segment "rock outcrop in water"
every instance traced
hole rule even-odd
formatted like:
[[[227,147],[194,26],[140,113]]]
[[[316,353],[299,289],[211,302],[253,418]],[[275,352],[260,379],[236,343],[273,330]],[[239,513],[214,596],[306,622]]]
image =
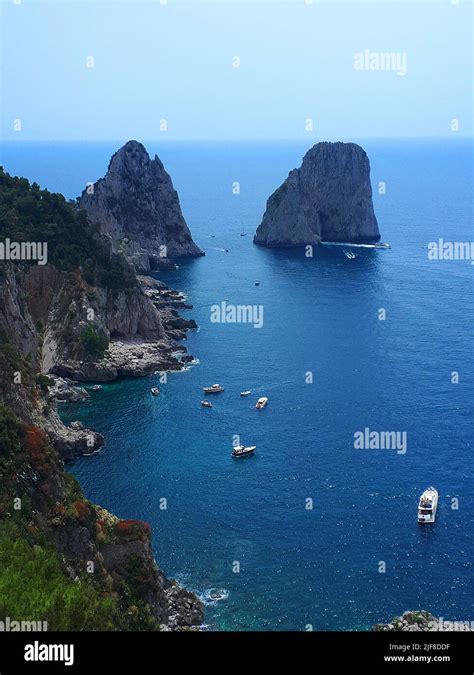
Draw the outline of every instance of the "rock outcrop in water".
[[[466,631],[470,633],[473,629],[474,622],[470,621],[450,621],[443,618],[438,618],[429,612],[423,610],[419,611],[406,611],[400,616],[393,619],[390,623],[384,624],[376,624],[373,628],[374,631],[381,632],[392,632],[396,631],[411,632]]]
[[[373,209],[369,158],[361,147],[353,143],[333,143],[323,142],[317,144],[306,153],[300,168],[292,170],[286,180],[268,199],[266,211],[254,237],[254,243],[270,247],[297,246],[311,244],[318,244],[322,241],[345,242],[374,242],[380,239],[377,221]]]
[[[92,188],[86,188],[78,201],[80,207],[86,211],[91,220],[99,223],[102,231],[110,237],[114,250],[123,252],[138,272],[148,272],[152,270],[174,268],[173,257],[195,257],[205,255],[194,242],[181,210],[178,195],[169,176],[157,155],[152,161],[143,145],[136,141],[129,141],[112,156],[106,176],[95,183]]]

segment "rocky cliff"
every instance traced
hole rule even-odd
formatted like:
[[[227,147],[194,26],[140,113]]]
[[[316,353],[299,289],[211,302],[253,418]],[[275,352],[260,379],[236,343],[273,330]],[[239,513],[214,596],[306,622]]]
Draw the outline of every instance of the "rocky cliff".
[[[109,236],[115,251],[122,251],[138,272],[147,272],[151,270],[173,267],[172,259],[178,257],[194,257],[205,255],[194,242],[181,210],[178,195],[169,176],[157,155],[152,161],[143,145],[136,141],[129,141],[112,156],[106,176],[84,190],[78,201],[80,208],[84,209],[92,220],[98,222],[103,232]]]
[[[324,142],[317,144],[306,153],[300,168],[292,170],[287,178],[268,200],[265,213],[254,237],[254,243],[270,247],[318,244],[322,241],[347,242],[374,242],[379,240],[380,236],[372,202],[369,158],[361,147],[352,143],[332,143]]]
[[[10,588],[10,574],[35,574],[34,579],[25,575],[25,588],[10,598],[2,597],[2,610],[14,617],[17,595],[22,609],[27,601],[22,593],[45,603],[51,630],[132,629],[178,629],[203,623],[202,603],[193,595],[165,577],[153,560],[150,527],[141,521],[122,520],[88,501],[76,481],[65,470],[63,461],[79,453],[89,454],[103,445],[103,437],[77,423],[66,428],[57,414],[56,393],[68,394],[64,380],[54,386],[51,372],[111,379],[121,374],[142,375],[153,369],[181,368],[180,362],[173,356],[173,337],[180,337],[188,322],[177,331],[174,305],[179,306],[180,296],[157,284],[165,298],[160,304],[143,289],[126,259],[112,251],[109,240],[97,230],[75,206],[23,179],[13,178],[0,171],[0,239],[48,241],[48,263],[40,267],[31,262],[0,262],[0,540],[0,554],[8,549],[10,565],[0,560],[0,586]],[[50,608],[44,586],[52,584],[60,599]],[[39,569],[34,561],[41,553],[49,568]],[[74,607],[61,599],[65,592],[76,603]],[[147,354],[138,354],[134,362],[130,355],[141,350]],[[41,611],[40,605],[31,607],[35,614]],[[85,391],[78,389],[75,394],[82,397]],[[22,546],[9,546],[18,539]]]

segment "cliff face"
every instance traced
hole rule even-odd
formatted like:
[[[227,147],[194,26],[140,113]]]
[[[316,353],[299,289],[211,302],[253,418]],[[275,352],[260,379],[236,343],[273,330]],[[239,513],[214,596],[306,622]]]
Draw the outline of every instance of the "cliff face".
[[[373,209],[369,158],[361,147],[352,143],[324,143],[317,144],[306,153],[300,168],[294,169],[283,183],[268,199],[265,213],[254,237],[254,243],[270,247],[317,244],[323,241],[346,242],[374,242],[380,238],[377,221]]]
[[[78,483],[65,471],[63,461],[79,453],[89,454],[103,444],[103,437],[77,423],[65,428],[58,415],[51,379],[45,375],[65,370],[70,375],[94,376],[105,370],[105,380],[119,376],[121,362],[129,375],[144,375],[152,368],[181,368],[180,363],[169,353],[175,349],[168,326],[170,314],[167,303],[159,309],[142,288],[127,260],[112,251],[109,241],[60,196],[41,190],[24,179],[11,178],[0,169],[0,195],[11,208],[0,211],[0,238],[39,240],[43,231],[49,233],[50,260],[44,267],[25,262],[0,264],[0,535],[21,540],[27,549],[49,551],[71,584],[93,595],[107,617],[103,624],[111,629],[174,629],[203,623],[203,608],[199,600],[160,572],[152,556],[150,527],[144,522],[121,520],[86,500]],[[59,604],[52,616],[52,626],[60,613],[63,618],[67,613]],[[149,350],[149,356],[138,354],[134,364],[130,352]],[[14,500],[20,498],[22,509],[15,511]],[[78,613],[87,616],[87,601]],[[67,621],[76,621],[68,614]]]
[[[170,267],[172,258],[184,256],[196,257],[204,254],[194,242],[181,211],[178,195],[167,172],[157,155],[152,161],[143,145],[135,141],[129,141],[111,157],[106,176],[94,183],[92,195],[86,188],[78,200],[80,208],[85,209],[91,220],[98,222],[103,232],[110,237],[115,251],[122,251],[138,272],[143,272]]]

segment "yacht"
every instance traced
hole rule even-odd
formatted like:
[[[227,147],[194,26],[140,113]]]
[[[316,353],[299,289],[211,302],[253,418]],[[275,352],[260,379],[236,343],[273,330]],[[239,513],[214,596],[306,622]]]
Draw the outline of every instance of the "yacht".
[[[438,504],[438,492],[434,487],[430,487],[424,491],[419,500],[418,513],[418,523],[422,524],[425,523],[434,523]]]
[[[213,406],[211,402],[206,400],[202,400],[201,402],[201,406],[204,407],[208,408],[212,408]]]
[[[160,391],[157,387],[153,387],[151,390],[151,394],[154,396],[156,396],[160,395]]]
[[[256,404],[256,408],[258,409],[262,409],[267,405],[268,401],[268,397],[262,397],[260,398],[259,398]]]
[[[234,448],[231,454],[232,457],[236,458],[240,458],[245,457],[251,455],[255,452],[256,448],[256,446],[247,446],[239,445]]]
[[[251,390],[246,390],[241,392],[240,391],[240,396],[243,397],[245,397],[251,394]]]
[[[224,388],[222,387],[218,384],[214,384],[210,387],[204,387],[202,391],[206,394],[210,394],[219,393],[224,391]]]

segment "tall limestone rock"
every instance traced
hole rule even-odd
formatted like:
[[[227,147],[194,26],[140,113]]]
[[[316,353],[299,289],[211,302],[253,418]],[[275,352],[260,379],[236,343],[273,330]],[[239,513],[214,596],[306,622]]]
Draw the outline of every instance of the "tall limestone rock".
[[[375,242],[381,238],[373,208],[369,158],[361,147],[353,143],[337,143],[322,142],[317,144],[306,153],[300,168],[292,170],[285,181],[268,199],[265,213],[254,238],[254,243],[271,247],[317,244],[322,241],[345,242]]]
[[[156,269],[174,268],[173,257],[195,257],[205,255],[194,242],[181,210],[178,195],[169,176],[158,156],[151,160],[143,144],[133,140],[128,142],[112,156],[106,176],[95,183],[92,190],[85,189],[78,201],[80,208],[84,209],[92,220],[98,222],[102,231],[110,237],[114,250],[123,252],[139,273]]]

